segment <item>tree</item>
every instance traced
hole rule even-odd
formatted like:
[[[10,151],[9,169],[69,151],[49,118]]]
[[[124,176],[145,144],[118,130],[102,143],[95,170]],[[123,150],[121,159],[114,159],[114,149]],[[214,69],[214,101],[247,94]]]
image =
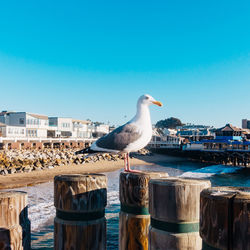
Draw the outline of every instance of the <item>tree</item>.
[[[161,120],[156,123],[155,127],[158,128],[164,129],[165,128],[175,129],[177,126],[181,126],[184,125],[180,120],[180,119],[172,117],[168,118],[164,120]]]

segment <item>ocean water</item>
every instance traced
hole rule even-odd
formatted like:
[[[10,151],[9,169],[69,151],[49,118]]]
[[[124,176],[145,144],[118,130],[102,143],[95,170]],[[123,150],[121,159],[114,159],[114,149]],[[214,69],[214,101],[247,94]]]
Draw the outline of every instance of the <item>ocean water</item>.
[[[194,178],[209,179],[212,183],[213,186],[250,186],[250,169],[244,169],[239,167],[235,167],[220,165],[214,165],[210,166],[196,162],[180,159],[180,161],[159,162],[154,166],[137,166],[136,168],[140,170],[153,171],[162,171],[166,172],[171,176],[190,177]],[[32,242],[32,249],[53,249],[53,223],[55,215],[55,209],[53,203],[53,183],[51,182],[29,187],[20,188],[16,189],[28,192],[29,212],[29,217],[31,222]],[[120,209],[119,200],[119,175],[122,170],[119,170],[114,172],[106,173],[108,180],[108,199],[106,211],[107,227],[107,249],[118,249],[119,225],[119,213]]]

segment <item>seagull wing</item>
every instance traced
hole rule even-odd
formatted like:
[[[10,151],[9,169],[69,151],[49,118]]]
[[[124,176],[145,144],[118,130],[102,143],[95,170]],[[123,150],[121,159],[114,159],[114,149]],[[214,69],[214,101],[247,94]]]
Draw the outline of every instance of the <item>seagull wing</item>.
[[[132,123],[128,123],[124,125],[117,128],[110,133],[101,138],[96,141],[96,145],[101,148],[106,149],[108,149],[122,151],[130,144],[134,142],[140,138],[142,134],[138,128],[137,126]]]

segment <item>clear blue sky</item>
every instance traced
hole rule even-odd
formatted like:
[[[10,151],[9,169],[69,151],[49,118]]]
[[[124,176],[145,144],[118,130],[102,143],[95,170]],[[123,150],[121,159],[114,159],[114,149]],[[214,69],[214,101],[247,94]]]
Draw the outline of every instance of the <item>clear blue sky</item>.
[[[118,125],[126,121],[134,115],[137,98],[146,92],[164,103],[164,108],[151,107],[152,122],[172,116],[180,118],[184,122],[213,125],[219,127],[228,122],[240,126],[242,118],[250,118],[250,2],[246,0],[238,1],[233,0],[186,1],[82,1],[16,1],[9,0],[0,2],[0,109],[7,110],[25,111],[44,114],[107,122]]]

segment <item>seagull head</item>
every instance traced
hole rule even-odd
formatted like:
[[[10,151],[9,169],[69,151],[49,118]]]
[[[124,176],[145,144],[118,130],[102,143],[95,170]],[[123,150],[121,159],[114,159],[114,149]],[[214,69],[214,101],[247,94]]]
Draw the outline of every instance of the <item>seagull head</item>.
[[[138,104],[149,105],[147,106],[154,104],[160,106],[162,106],[162,103],[158,101],[157,101],[151,96],[147,94],[143,95],[138,99]]]

